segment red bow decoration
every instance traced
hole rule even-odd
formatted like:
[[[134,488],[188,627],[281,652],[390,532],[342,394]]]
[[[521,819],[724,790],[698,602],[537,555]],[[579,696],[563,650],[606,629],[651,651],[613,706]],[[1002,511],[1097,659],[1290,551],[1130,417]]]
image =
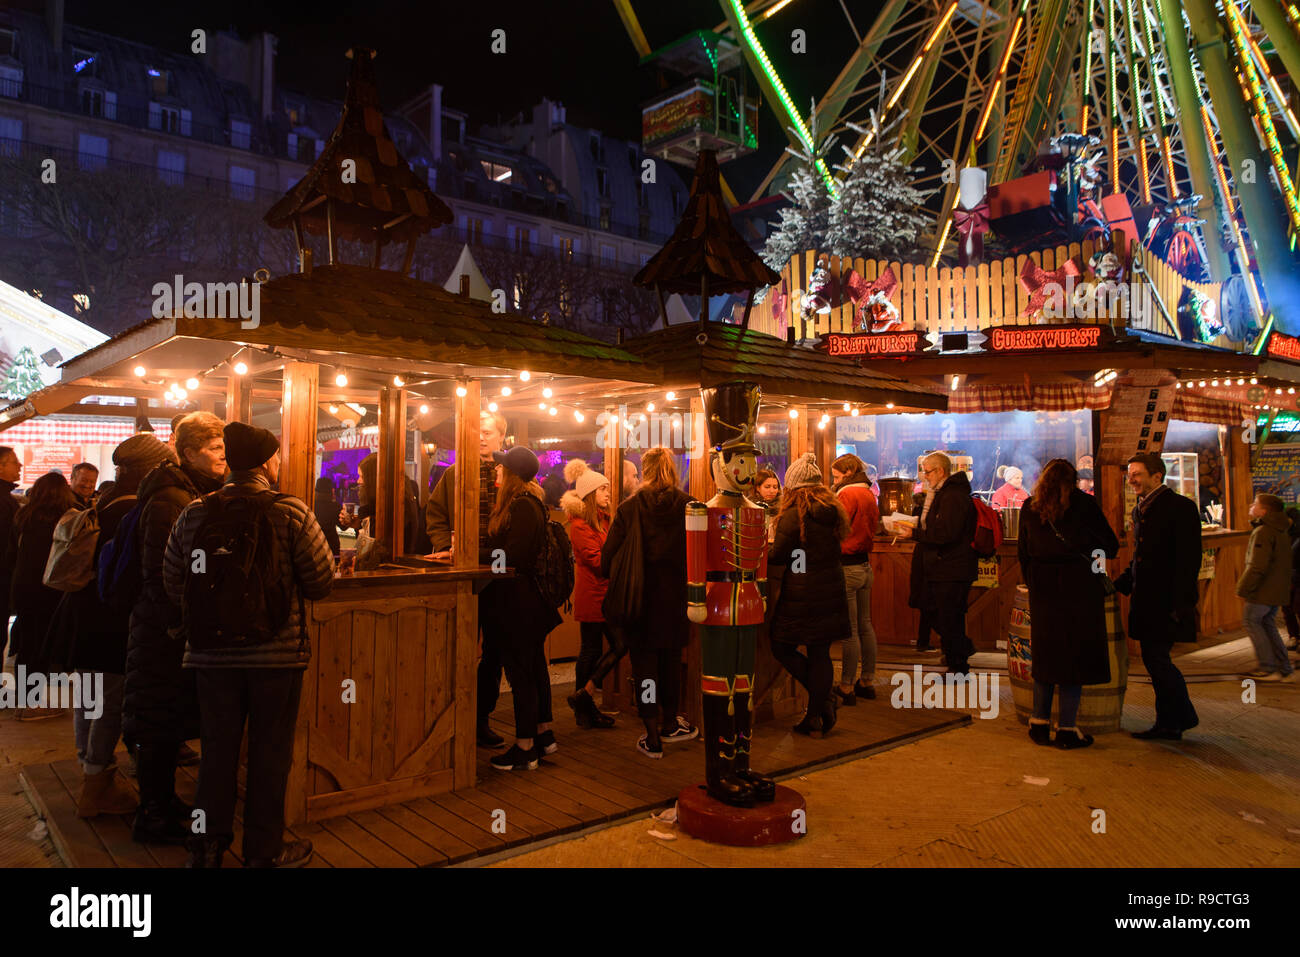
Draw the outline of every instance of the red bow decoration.
[[[1053,270],[1044,270],[1031,259],[1027,259],[1018,278],[1021,285],[1031,296],[1023,314],[1030,317],[1040,315],[1048,297],[1046,288],[1053,285],[1060,288],[1064,303],[1065,289],[1067,277],[1080,275],[1080,271],[1071,258],[1061,266]]]
[[[857,331],[881,332],[887,330],[901,321],[891,300],[898,286],[898,280],[890,266],[886,266],[884,272],[876,279],[869,282],[852,269],[844,285],[858,313]]]
[[[981,262],[983,257],[983,242],[982,235],[990,229],[989,205],[986,201],[969,210],[959,206],[955,207],[953,213],[953,223],[961,239],[958,245],[958,265],[964,267]]]

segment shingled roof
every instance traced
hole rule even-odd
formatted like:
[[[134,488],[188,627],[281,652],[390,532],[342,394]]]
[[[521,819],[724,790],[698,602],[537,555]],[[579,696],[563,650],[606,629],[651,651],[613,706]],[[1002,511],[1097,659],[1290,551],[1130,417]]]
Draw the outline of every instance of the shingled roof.
[[[370,243],[381,237],[383,242],[409,241],[436,227],[453,222],[453,213],[409,167],[386,131],[373,71],[374,50],[359,48],[348,52],[353,61],[345,102],[338,125],[307,174],[266,213],[265,221],[274,228],[289,228],[297,218],[307,231],[321,235],[327,231],[327,201],[334,201],[335,233],[341,238]],[[355,163],[355,182],[344,182],[344,161]]]
[[[680,325],[625,342],[627,350],[662,370],[664,386],[678,388],[691,385],[707,386],[739,378],[758,382],[766,394],[798,397],[815,400],[852,401],[874,404],[894,403],[898,407],[944,411],[947,407],[947,396],[888,374],[862,368],[855,360],[829,356],[823,352],[791,344],[769,334],[714,322],[708,326],[706,343],[698,343],[699,325]]]
[[[689,199],[677,228],[665,244],[634,277],[634,282],[640,286],[657,287],[668,293],[701,294],[703,278],[707,278],[708,295],[740,292],[778,283],[780,276],[765,264],[734,228],[721,194],[716,151],[703,149],[699,154]]]

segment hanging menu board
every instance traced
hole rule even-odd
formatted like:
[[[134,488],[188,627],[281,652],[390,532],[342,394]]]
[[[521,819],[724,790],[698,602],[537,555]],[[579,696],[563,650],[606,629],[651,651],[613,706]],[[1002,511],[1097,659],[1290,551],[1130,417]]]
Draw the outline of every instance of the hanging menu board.
[[[1256,494],[1263,492],[1277,495],[1290,504],[1300,500],[1300,443],[1264,445],[1251,469],[1252,491]]]
[[[1105,465],[1122,465],[1134,454],[1140,452],[1158,453],[1162,451],[1174,404],[1175,390],[1173,384],[1163,385],[1158,384],[1168,375],[1160,370],[1144,370],[1116,383],[1113,391],[1109,418],[1096,455],[1098,463]]]

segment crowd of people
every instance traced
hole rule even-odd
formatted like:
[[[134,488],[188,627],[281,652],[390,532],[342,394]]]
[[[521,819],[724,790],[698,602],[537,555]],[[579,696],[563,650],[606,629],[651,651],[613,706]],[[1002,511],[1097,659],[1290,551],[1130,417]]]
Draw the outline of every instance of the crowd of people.
[[[299,867],[312,855],[310,841],[283,841],[283,810],[299,694],[311,652],[302,603],[328,595],[336,570],[340,526],[366,532],[374,514],[375,456],[360,465],[360,510],[341,509],[326,478],[317,486],[315,508],[278,491],[279,441],[263,429],[199,412],[177,417],[168,443],[142,432],[116,446],[114,478],[96,487],[94,466],[37,477],[24,497],[15,494],[23,469],[12,448],[0,447],[0,601],[7,605],[9,657],[30,671],[104,676],[102,710],[74,709],[75,746],[83,771],[77,814],[132,814],[135,841],[188,845],[191,867],[218,867],[232,839],[241,740],[249,728],[243,858],[246,866]],[[1166,487],[1161,456],[1143,452],[1127,464],[1127,481],[1136,494],[1132,561],[1112,582],[1105,562],[1118,554],[1119,540],[1073,464],[1060,458],[1048,463],[1023,505],[1017,555],[1030,602],[1034,694],[1029,736],[1035,743],[1076,750],[1094,742],[1076,723],[1084,686],[1109,682],[1107,599],[1116,591],[1130,596],[1128,631],[1138,642],[1157,697],[1154,724],[1139,739],[1176,739],[1199,722],[1184,679],[1170,657],[1175,642],[1196,640],[1201,525],[1196,504]],[[567,463],[561,500],[572,550],[572,607],[582,637],[569,704],[581,729],[613,728],[616,719],[596,707],[596,692],[624,656],[629,657],[642,733],[635,748],[650,760],[700,733],[681,713],[682,659],[689,637],[685,519],[688,502],[670,449],[651,448],[616,509],[607,477],[580,459]],[[831,461],[829,486],[812,453],[804,453],[778,478],[771,470],[757,473],[752,504],[766,510],[769,576],[776,587],[765,611],[773,656],[807,692],[807,710],[794,732],[829,735],[840,708],[876,698],[877,641],[871,618],[872,552],[881,519],[869,467],[851,453]],[[480,563],[503,561],[515,574],[492,579],[480,594],[477,737],[497,770],[533,769],[557,748],[545,641],[562,618],[539,584],[556,556],[537,455],[522,445],[503,450],[507,424],[499,414],[483,412],[477,466]],[[975,648],[965,630],[967,600],[977,574],[976,509],[968,476],[941,452],[925,456],[912,525],[896,524],[898,537],[914,541],[908,599],[922,621],[918,649],[937,630],[948,673],[966,676]],[[1261,493],[1251,505],[1252,532],[1238,589],[1262,680],[1293,680],[1294,670],[1275,620],[1283,610],[1293,644],[1300,630],[1300,510],[1287,511],[1279,498]],[[455,544],[454,464],[443,473],[420,514],[414,488],[405,506],[408,542],[446,557]],[[55,530],[89,508],[98,528],[91,583],[71,590],[46,585],[52,550],[69,547]],[[207,827],[195,834],[194,811],[175,792],[177,766],[199,763],[198,801]],[[513,694],[514,739],[510,746],[490,726],[504,676]],[[139,801],[119,784],[119,772],[137,777]],[[114,756],[119,738],[127,747],[129,766],[119,769]],[[835,681],[831,647],[842,646],[840,681]],[[1050,732],[1054,701],[1059,710],[1055,739]]]

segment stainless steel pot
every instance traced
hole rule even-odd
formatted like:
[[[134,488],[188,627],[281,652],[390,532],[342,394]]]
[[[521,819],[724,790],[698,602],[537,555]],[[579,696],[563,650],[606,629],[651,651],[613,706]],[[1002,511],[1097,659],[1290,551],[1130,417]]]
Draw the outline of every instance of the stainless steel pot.
[[[1002,508],[999,513],[1002,526],[1004,540],[1017,540],[1019,529],[1021,513],[1021,508]]]

